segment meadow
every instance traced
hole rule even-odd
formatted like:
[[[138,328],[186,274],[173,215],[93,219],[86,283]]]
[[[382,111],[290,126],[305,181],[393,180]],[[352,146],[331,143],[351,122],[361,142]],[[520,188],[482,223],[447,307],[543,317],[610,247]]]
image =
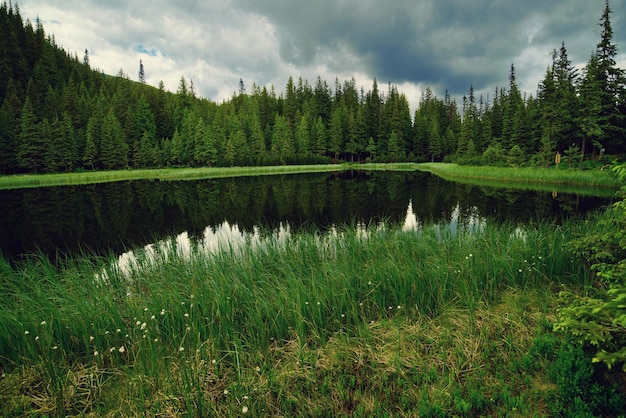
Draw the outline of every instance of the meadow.
[[[592,371],[582,375],[576,364],[581,354],[551,330],[561,289],[581,289],[591,281],[587,272],[568,249],[568,241],[591,231],[597,223],[571,220],[561,225],[479,225],[457,233],[439,225],[409,232],[380,226],[366,229],[349,226],[325,235],[314,231],[283,238],[271,236],[242,245],[226,245],[208,254],[202,247],[177,248],[175,242],[163,243],[137,255],[135,261],[120,268],[117,257],[96,257],[87,253],[54,263],[37,255],[16,263],[1,261],[0,362],[0,401],[3,416],[51,415],[118,416],[234,416],[248,414],[255,416],[438,416],[471,415],[520,416],[562,414],[591,383]],[[621,399],[617,393],[614,397],[594,397],[606,409]]]

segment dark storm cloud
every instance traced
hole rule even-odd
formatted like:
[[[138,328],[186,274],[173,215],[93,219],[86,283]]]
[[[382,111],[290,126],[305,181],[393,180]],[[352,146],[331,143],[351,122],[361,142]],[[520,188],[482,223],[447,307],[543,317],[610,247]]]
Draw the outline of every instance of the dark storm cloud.
[[[122,67],[132,78],[136,73],[139,59],[143,59],[148,83],[155,85],[163,79],[167,89],[176,90],[180,76],[192,79],[199,94],[217,100],[228,98],[237,88],[240,77],[250,86],[253,82],[263,86],[273,85],[281,92],[289,76],[302,77],[313,83],[318,74],[331,85],[336,76],[341,80],[355,76],[359,85],[369,90],[373,77],[382,85],[388,82],[405,87],[410,101],[416,102],[420,90],[430,85],[439,96],[447,89],[454,96],[466,94],[471,84],[477,92],[492,92],[497,87],[507,87],[510,64],[515,64],[518,85],[528,93],[534,93],[550,62],[551,51],[564,41],[570,58],[577,65],[585,65],[599,40],[600,29],[597,25],[604,9],[604,0],[258,0],[108,0],[21,0],[20,9],[31,19],[39,16],[60,45],[80,54],[87,47],[92,54],[91,64],[113,75]],[[614,41],[622,52],[617,60],[624,68],[626,48],[626,0],[612,0]]]
[[[549,62],[550,53],[564,41],[572,60],[578,63],[586,61],[598,42],[600,30],[597,25],[604,6],[604,1],[575,0],[561,1],[446,0],[429,1],[392,0],[385,2],[359,1],[359,0],[300,2],[289,0],[240,0],[239,4],[266,17],[279,29],[282,58],[297,65],[304,65],[315,61],[320,51],[343,53],[347,51],[359,58],[363,71],[384,81],[421,83],[449,89],[456,94],[465,92],[472,83],[476,89],[487,89],[500,85],[506,86],[510,64],[515,63],[519,78],[524,78],[523,71],[532,69],[540,60],[543,67]],[[624,16],[626,7],[622,2],[613,1],[613,29],[618,28],[617,15]],[[346,72],[341,59],[337,59],[337,72]],[[626,36],[615,29],[617,43]],[[526,86],[530,91],[537,86]]]

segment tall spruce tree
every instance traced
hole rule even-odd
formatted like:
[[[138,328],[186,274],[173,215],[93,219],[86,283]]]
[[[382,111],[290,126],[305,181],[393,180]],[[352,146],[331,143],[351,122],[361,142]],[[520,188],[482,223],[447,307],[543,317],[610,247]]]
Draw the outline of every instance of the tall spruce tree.
[[[597,67],[590,67],[588,71],[592,77],[596,78],[599,95],[599,117],[598,124],[604,136],[602,142],[607,151],[613,153],[626,152],[626,131],[625,120],[626,82],[623,69],[616,67],[617,46],[613,42],[613,31],[610,19],[611,9],[608,0],[606,0],[604,10],[598,26],[602,27],[601,39],[596,48]]]

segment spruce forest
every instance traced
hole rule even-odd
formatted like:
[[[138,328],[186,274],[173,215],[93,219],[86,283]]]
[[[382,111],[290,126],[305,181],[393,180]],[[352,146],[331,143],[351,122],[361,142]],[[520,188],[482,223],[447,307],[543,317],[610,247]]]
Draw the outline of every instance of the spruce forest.
[[[23,20],[17,5],[2,4],[0,13],[0,173],[47,173],[135,168],[305,164],[344,161],[402,162],[444,161],[464,164],[545,167],[553,164],[556,152],[563,154],[568,166],[582,168],[587,160],[626,153],[626,87],[624,70],[616,67],[617,46],[612,43],[611,10],[607,0],[599,21],[601,36],[585,67],[579,70],[571,62],[564,42],[552,51],[552,61],[534,95],[523,95],[517,85],[514,63],[509,70],[509,86],[496,87],[492,97],[476,97],[472,85],[460,103],[446,94],[442,100],[427,88],[412,116],[407,97],[393,85],[378,85],[375,79],[369,91],[357,86],[355,80],[335,81],[333,87],[319,77],[312,84],[306,80],[289,78],[282,93],[254,84],[247,90],[242,82],[230,100],[219,103],[197,96],[193,83],[182,75],[176,93],[165,91],[162,81],[158,88],[145,84],[143,64],[139,63],[138,81],[134,81],[121,70],[115,77],[91,68],[87,49],[82,59],[58,47],[53,36],[47,36],[40,21]]]

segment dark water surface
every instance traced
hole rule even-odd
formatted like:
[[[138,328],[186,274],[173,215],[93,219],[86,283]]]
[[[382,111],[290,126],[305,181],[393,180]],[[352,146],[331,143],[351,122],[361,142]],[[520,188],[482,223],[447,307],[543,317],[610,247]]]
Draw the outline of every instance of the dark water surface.
[[[610,204],[610,199],[541,192],[496,189],[452,183],[425,172],[357,172],[325,173],[230,178],[193,181],[131,181],[90,185],[0,191],[0,249],[4,257],[11,259],[26,253],[41,252],[53,256],[59,252],[70,253],[82,248],[98,253],[118,252],[183,233],[200,238],[207,229],[214,231],[226,223],[243,232],[261,231],[269,233],[287,224],[292,232],[315,228],[322,231],[337,225],[361,223],[372,225],[383,221],[393,224],[431,225],[441,223],[463,225],[479,219],[486,221],[528,223],[542,220],[559,222],[564,218],[587,213]]]

